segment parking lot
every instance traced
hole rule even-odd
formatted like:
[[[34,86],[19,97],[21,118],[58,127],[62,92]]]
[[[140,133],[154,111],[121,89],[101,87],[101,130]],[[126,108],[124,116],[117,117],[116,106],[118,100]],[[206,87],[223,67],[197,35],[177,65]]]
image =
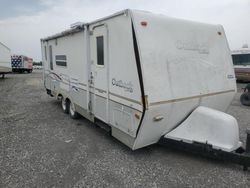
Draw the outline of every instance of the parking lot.
[[[131,150],[101,129],[97,127],[92,123],[85,119],[73,120],[62,112],[60,103],[47,95],[43,86],[42,75],[41,71],[35,71],[31,74],[15,74],[7,75],[5,80],[0,78],[0,187],[117,187],[210,187],[250,187],[250,170],[246,172],[242,170],[242,166],[203,158],[189,154],[173,150],[157,145],[150,146],[136,151]],[[227,112],[237,118],[240,130],[240,140],[245,141],[246,137],[245,132],[246,128],[250,126],[250,107],[242,106],[239,101],[241,89],[245,84],[238,84],[238,92]]]

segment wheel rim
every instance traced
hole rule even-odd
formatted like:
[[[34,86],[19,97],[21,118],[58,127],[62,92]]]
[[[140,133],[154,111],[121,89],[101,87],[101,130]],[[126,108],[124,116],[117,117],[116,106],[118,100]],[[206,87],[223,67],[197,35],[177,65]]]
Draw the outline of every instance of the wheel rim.
[[[70,112],[73,117],[75,113],[75,111],[74,106],[72,102],[70,104]]]
[[[66,110],[66,100],[62,99],[62,106],[63,110]]]

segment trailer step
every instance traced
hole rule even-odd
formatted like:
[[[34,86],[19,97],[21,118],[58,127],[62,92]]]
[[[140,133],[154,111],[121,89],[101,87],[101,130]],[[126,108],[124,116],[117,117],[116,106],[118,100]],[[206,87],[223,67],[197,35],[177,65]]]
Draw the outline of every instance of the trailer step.
[[[95,119],[95,124],[102,129],[105,130],[105,131],[110,133],[111,131],[111,127],[105,123],[100,120],[96,118]]]

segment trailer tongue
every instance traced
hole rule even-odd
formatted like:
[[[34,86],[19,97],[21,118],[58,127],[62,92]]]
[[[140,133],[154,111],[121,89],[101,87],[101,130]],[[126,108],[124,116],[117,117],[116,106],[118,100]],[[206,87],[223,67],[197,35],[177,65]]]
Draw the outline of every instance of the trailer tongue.
[[[250,165],[250,131],[247,132],[246,150],[241,147],[242,144],[239,140],[238,124],[235,118],[223,112],[218,111],[210,108],[200,106],[193,111],[179,126],[170,132],[160,138],[159,144],[172,148],[179,149],[184,151],[189,152],[216,159],[227,161],[238,164],[243,165],[245,171]]]

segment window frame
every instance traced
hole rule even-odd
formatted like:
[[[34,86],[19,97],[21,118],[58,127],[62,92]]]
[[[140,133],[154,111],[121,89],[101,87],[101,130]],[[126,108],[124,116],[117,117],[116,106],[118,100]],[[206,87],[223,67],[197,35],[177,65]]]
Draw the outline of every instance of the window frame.
[[[48,59],[47,54],[47,47],[48,46],[44,45],[44,53],[45,61],[49,60]]]
[[[67,67],[68,63],[67,65],[67,56],[65,55],[55,55],[55,60],[56,66],[63,67]],[[62,62],[60,63],[65,63],[65,65],[61,65],[57,63],[60,62],[58,63]],[[62,59],[58,57],[66,57]]]
[[[243,66],[250,65],[250,58],[250,53],[245,53],[247,54],[232,54],[232,60],[234,65],[238,65]],[[243,60],[245,59],[249,60],[249,61],[241,61]],[[237,61],[235,60],[241,60],[239,61],[235,62]]]
[[[97,67],[101,67],[101,68],[105,67],[105,54],[104,39],[104,35],[99,35],[95,37],[96,43],[96,65]],[[99,60],[98,62],[98,38],[102,38],[102,51],[103,55],[102,60],[103,58],[103,64],[98,64]]]
[[[52,45],[49,45],[49,60],[50,66],[50,70],[54,70],[53,59],[53,52]]]

